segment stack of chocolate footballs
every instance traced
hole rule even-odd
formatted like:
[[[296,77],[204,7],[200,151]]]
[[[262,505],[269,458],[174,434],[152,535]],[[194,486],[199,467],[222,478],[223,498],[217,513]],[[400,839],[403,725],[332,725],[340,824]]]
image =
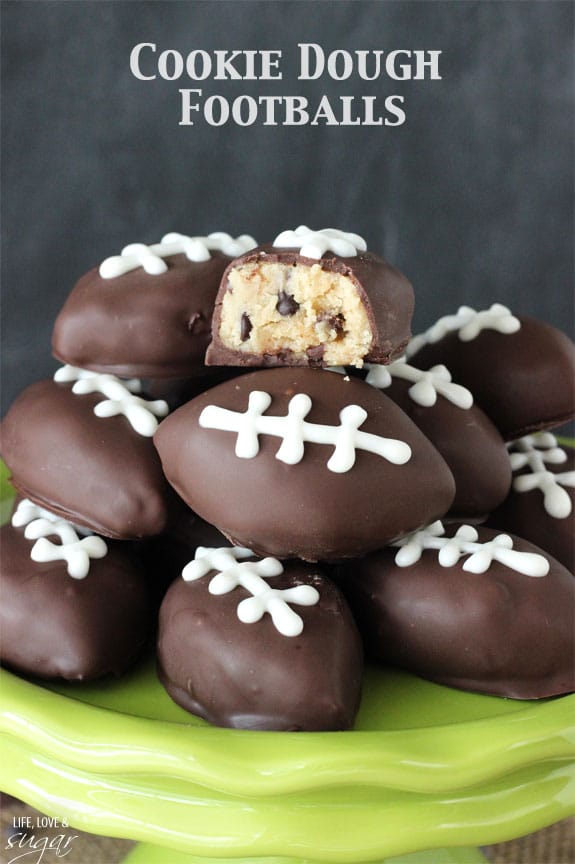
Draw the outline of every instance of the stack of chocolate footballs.
[[[168,235],[155,245],[132,244],[79,279],[56,320],[52,353],[65,364],[50,381],[37,382],[20,395],[3,421],[3,454],[18,494],[11,525],[2,528],[2,662],[27,675],[83,680],[125,670],[154,636],[159,612],[157,643],[159,677],[173,700],[218,726],[280,730],[351,729],[360,703],[364,655],[450,686],[522,699],[552,696],[574,690],[573,490],[573,457],[548,431],[574,417],[575,347],[562,332],[496,304],[480,312],[465,306],[410,340],[414,290],[403,275],[367,248],[360,236],[330,229],[314,232],[303,226],[259,247],[251,237]]]

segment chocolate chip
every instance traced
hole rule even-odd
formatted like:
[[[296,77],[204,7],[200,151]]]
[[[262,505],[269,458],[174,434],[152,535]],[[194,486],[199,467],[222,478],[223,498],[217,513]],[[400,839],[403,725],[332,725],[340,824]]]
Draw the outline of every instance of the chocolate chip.
[[[336,334],[336,339],[341,338],[345,332],[345,318],[342,313],[334,314],[324,311],[318,315],[317,320],[319,322],[326,322],[329,328],[334,330]]]
[[[306,354],[308,358],[310,366],[321,366],[324,354],[324,345],[318,345],[306,348]]]
[[[280,291],[278,295],[278,301],[276,305],[276,310],[284,317],[291,316],[296,313],[299,308],[299,304],[295,300],[293,296],[284,291]]]
[[[243,313],[241,317],[240,330],[240,337],[242,342],[246,341],[249,337],[253,326],[249,317],[246,313]]]

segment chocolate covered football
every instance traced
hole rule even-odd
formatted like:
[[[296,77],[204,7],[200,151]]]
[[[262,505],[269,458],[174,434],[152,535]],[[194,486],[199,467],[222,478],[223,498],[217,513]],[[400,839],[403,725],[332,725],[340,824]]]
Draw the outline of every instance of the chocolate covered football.
[[[296,557],[311,561],[358,557],[442,515],[450,508],[454,494],[453,476],[439,453],[403,411],[376,389],[361,381],[322,370],[285,368],[257,371],[220,385],[193,399],[162,422],[154,437],[167,479],[192,509],[237,544],[280,558]]]
[[[495,303],[491,308],[478,312],[468,307],[461,307],[457,314],[439,319],[426,333],[414,337],[408,348],[409,361],[421,368],[428,369],[437,364],[445,364],[457,382],[469,388],[477,402],[495,424],[505,440],[512,440],[534,431],[555,427],[571,419],[575,413],[575,347],[572,341],[561,331],[541,321],[523,316],[515,316],[504,306]]]
[[[213,308],[221,277],[231,259],[256,245],[256,241],[246,235],[236,239],[218,232],[204,237],[189,237],[179,234],[166,235],[160,243],[149,246],[135,243],[125,248],[121,255],[111,257],[82,277],[71,292],[55,322],[52,341],[53,354],[60,360],[71,365],[127,377],[176,378],[208,373],[203,364],[205,352],[210,339]]]
[[[414,299],[412,286],[404,276],[382,258],[366,250],[365,241],[357,235],[330,229],[314,232],[302,226],[294,231],[283,232],[274,242],[254,249],[231,263],[223,275],[215,306],[212,341],[206,355],[206,364],[240,366],[316,366],[345,365],[362,366],[365,360],[386,364],[403,352],[409,338]]]
[[[163,475],[160,462],[150,434],[158,424],[153,411],[162,406],[132,397],[117,378],[112,396],[118,397],[125,392],[125,398],[106,399],[101,392],[90,392],[98,383],[96,377],[82,378],[82,371],[64,368],[64,379],[71,377],[88,385],[83,393],[74,392],[71,380],[37,382],[24,390],[12,405],[2,423],[2,451],[14,486],[22,495],[73,522],[110,537],[122,539],[134,539],[159,533],[165,525],[172,493]],[[119,411],[123,404],[131,415],[131,420]],[[109,376],[105,376],[104,387],[110,385]],[[106,412],[97,415],[103,403]]]
[[[147,586],[136,562],[122,544],[111,542],[94,535],[85,536],[73,526],[41,510],[27,500],[20,503],[18,527],[7,525],[1,528],[2,556],[0,570],[2,602],[0,609],[1,655],[2,663],[18,671],[36,676],[72,680],[89,680],[111,673],[119,675],[135,660],[151,635],[152,626]]]
[[[511,484],[511,469],[505,443],[495,426],[478,405],[474,404],[471,391],[452,381],[449,371],[443,365],[424,372],[405,360],[399,360],[387,366],[369,365],[366,382],[379,388],[406,412],[442,455],[453,474],[456,490],[455,497],[447,518],[454,520],[469,519],[482,520],[506,498]]]
[[[526,436],[508,444],[510,464],[513,469],[513,481],[511,490],[503,503],[488,518],[486,525],[495,529],[509,531],[539,546],[565,566],[575,576],[575,450],[570,447],[561,447],[552,432],[543,432],[530,436]]]
[[[569,692],[575,689],[575,580],[562,565],[526,541],[485,528],[446,526],[438,523],[403,540],[399,548],[390,547],[344,566],[340,584],[349,601],[365,643],[367,654],[384,662],[401,666],[423,677],[456,688],[521,699],[535,699]]]
[[[200,549],[181,577],[172,583],[160,609],[158,655],[160,679],[173,699],[185,709],[217,725],[248,729],[299,731],[340,730],[351,728],[359,705],[363,664],[362,645],[353,619],[341,592],[314,567],[297,562],[282,564],[274,558],[256,562],[247,550],[234,549]]]

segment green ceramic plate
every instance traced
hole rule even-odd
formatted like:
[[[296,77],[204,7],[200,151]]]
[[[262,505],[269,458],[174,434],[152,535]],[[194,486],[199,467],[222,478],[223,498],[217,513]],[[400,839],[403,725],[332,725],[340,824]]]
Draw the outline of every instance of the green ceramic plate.
[[[87,685],[45,684],[3,672],[0,750],[4,789],[53,816],[68,818],[72,825],[92,832],[134,838],[202,860],[297,861],[360,864],[426,849],[497,842],[538,829],[575,811],[574,779],[571,768],[575,751],[575,695],[541,702],[520,702],[450,690],[397,671],[368,668],[361,710],[354,731],[345,733],[266,733],[216,729],[172,704],[156,677],[153,658],[148,658],[124,678]]]
[[[460,693],[399,673],[370,669],[357,729],[348,733],[260,733],[215,729],[195,720],[172,704],[157,681],[151,660],[123,679],[98,685],[45,687],[4,672],[0,750],[6,789],[52,816],[66,815],[75,826],[95,832],[130,837],[197,855],[226,857],[293,856],[315,861],[357,864],[430,847],[494,842],[529,832],[571,813],[574,696],[535,705]]]

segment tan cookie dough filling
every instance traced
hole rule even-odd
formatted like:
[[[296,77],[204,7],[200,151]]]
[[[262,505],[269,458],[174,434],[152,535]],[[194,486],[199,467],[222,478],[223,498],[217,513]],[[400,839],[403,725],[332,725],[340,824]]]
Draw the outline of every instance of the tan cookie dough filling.
[[[365,307],[353,282],[346,276],[326,271],[318,264],[303,266],[254,262],[232,269],[228,276],[229,287],[223,298],[219,337],[224,346],[232,350],[258,354],[275,354],[287,351],[293,352],[294,359],[310,357],[310,349],[322,350],[318,357],[324,365],[352,365],[360,367],[372,343],[373,336]]]

